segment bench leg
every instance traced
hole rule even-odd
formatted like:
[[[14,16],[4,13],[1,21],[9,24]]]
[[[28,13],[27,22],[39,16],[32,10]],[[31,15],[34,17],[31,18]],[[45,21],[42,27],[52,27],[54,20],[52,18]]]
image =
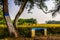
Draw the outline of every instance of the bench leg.
[[[35,30],[31,30],[31,37],[35,37]]]
[[[44,29],[44,36],[47,36],[47,29]]]

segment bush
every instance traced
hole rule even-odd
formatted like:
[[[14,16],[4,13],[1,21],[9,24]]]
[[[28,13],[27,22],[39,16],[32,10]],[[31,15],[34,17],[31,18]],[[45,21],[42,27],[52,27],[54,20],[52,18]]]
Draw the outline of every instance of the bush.
[[[4,28],[0,27],[0,38],[3,38],[4,36]]]
[[[29,37],[31,37],[31,28],[20,28],[22,27],[18,28],[18,33],[19,31],[20,36]],[[7,37],[9,37],[9,33],[7,28],[1,28],[0,26],[0,38]],[[51,35],[56,34],[60,34],[60,28],[47,28],[48,32],[48,34],[53,34]],[[39,31],[36,31],[36,35],[41,35],[43,33],[40,29]]]
[[[30,28],[18,28],[18,30],[19,34],[26,37],[30,37],[31,35]]]
[[[48,30],[48,34],[60,34],[60,28],[56,27],[58,28],[50,28],[46,29]]]

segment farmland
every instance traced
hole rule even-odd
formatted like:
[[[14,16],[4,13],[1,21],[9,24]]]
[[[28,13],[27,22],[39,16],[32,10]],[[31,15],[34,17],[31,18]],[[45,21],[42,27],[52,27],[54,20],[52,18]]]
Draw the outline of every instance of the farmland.
[[[47,28],[48,27],[49,28],[54,27],[52,28],[59,27],[60,27],[60,24],[25,24],[21,25],[18,25],[18,27],[38,27]],[[0,27],[6,27],[6,25],[0,24]]]

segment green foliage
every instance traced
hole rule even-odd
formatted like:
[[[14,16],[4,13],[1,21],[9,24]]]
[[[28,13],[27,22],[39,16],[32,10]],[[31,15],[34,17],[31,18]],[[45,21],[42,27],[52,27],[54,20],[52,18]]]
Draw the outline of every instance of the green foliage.
[[[60,0],[55,0],[55,9],[54,10],[50,10],[49,14],[50,13],[52,12],[52,16],[55,17],[57,13],[60,13],[59,9],[60,11]]]
[[[44,35],[44,30],[37,30],[35,31],[37,36]]]
[[[4,37],[6,37],[10,36],[9,33],[8,28],[4,28],[4,32],[3,33]]]
[[[48,34],[60,34],[60,28],[58,27],[56,28],[50,28],[46,29],[48,30]]]
[[[56,21],[52,20],[54,21],[46,21],[47,24],[60,24],[60,21]]]
[[[4,38],[5,35],[6,38],[5,33],[3,32],[6,32],[7,35],[7,32],[5,31],[3,30],[5,29],[2,27],[0,27],[0,38]]]
[[[0,24],[6,24],[3,14],[3,8],[1,4],[0,5]]]
[[[6,24],[5,20],[1,14],[0,20],[0,24]]]
[[[18,24],[36,24],[37,23],[36,19],[31,18],[29,19],[20,19],[18,20]]]
[[[28,12],[29,13],[33,13],[29,11],[32,9],[33,9],[35,3],[37,6],[37,8],[41,9],[44,13],[52,13],[52,17],[55,17],[57,12],[59,12],[60,14],[59,9],[60,11],[60,0],[54,0],[55,1],[54,5],[55,3],[55,9],[54,10],[50,10],[47,12],[46,12],[48,9],[44,2],[48,1],[50,0],[26,0],[29,2],[25,5],[28,5],[26,8],[29,7]],[[15,4],[18,5],[22,5],[21,2],[22,4],[24,0],[15,0]],[[29,4],[30,4],[31,5],[29,5]],[[45,10],[44,11],[44,9],[45,9]],[[52,0],[52,1],[53,1],[53,0]]]
[[[31,35],[30,28],[18,28],[18,31],[21,36],[30,37]]]
[[[21,37],[22,36],[27,37],[31,37],[31,28],[24,28],[18,27],[18,31]],[[47,31],[49,35],[51,34],[54,35],[52,34],[56,34],[60,35],[60,28],[56,27],[58,28],[47,28]],[[0,38],[3,37],[9,37],[8,29],[6,28],[1,28],[0,26]],[[37,36],[45,34],[42,32],[45,30],[37,30],[36,33]]]
[[[35,3],[37,6],[37,8],[41,9],[44,13],[46,13],[43,8],[45,8],[47,11],[47,7],[44,2],[47,0],[26,0],[28,1],[26,5],[29,5],[25,7],[27,8],[28,7],[29,7],[28,12],[29,13],[31,13],[30,10],[33,9]],[[15,0],[15,4],[18,5],[23,5],[21,4],[25,1],[23,0]]]

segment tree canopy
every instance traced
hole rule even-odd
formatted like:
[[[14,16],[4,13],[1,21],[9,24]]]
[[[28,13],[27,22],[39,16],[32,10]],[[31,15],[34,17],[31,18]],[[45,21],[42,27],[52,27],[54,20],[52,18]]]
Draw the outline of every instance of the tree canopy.
[[[51,20],[53,21],[50,20],[45,22],[48,24],[60,24],[60,21]]]
[[[35,3],[37,6],[37,8],[41,9],[44,13],[52,13],[53,18],[56,14],[56,12],[59,12],[60,8],[60,0],[54,0],[56,4],[55,5],[55,9],[53,10],[49,10],[50,11],[46,12],[48,10],[46,5],[45,4],[44,2],[46,1],[50,1],[48,0],[27,0],[28,2],[26,7],[30,6],[29,7],[29,11],[28,9],[29,12],[32,8],[33,9]],[[15,4],[17,5],[21,5],[24,1],[25,0],[15,0]],[[29,6],[29,4],[30,4],[30,5]],[[44,10],[45,10],[45,11],[44,12]]]
[[[29,7],[28,12],[30,12],[30,10],[34,8],[34,4],[38,6],[37,8],[41,9],[44,13],[46,13],[43,8],[46,8],[47,11],[47,6],[43,3],[47,0],[26,0],[28,1],[26,5],[26,8]],[[15,0],[15,4],[17,5],[21,5],[24,1],[25,0]]]
[[[37,22],[37,20],[32,18],[28,19],[19,18],[21,19],[18,20],[18,24],[36,24]]]
[[[54,10],[50,10],[49,13],[53,12],[52,13],[52,16],[55,17],[57,13],[60,13],[60,0],[55,0],[55,9]]]

